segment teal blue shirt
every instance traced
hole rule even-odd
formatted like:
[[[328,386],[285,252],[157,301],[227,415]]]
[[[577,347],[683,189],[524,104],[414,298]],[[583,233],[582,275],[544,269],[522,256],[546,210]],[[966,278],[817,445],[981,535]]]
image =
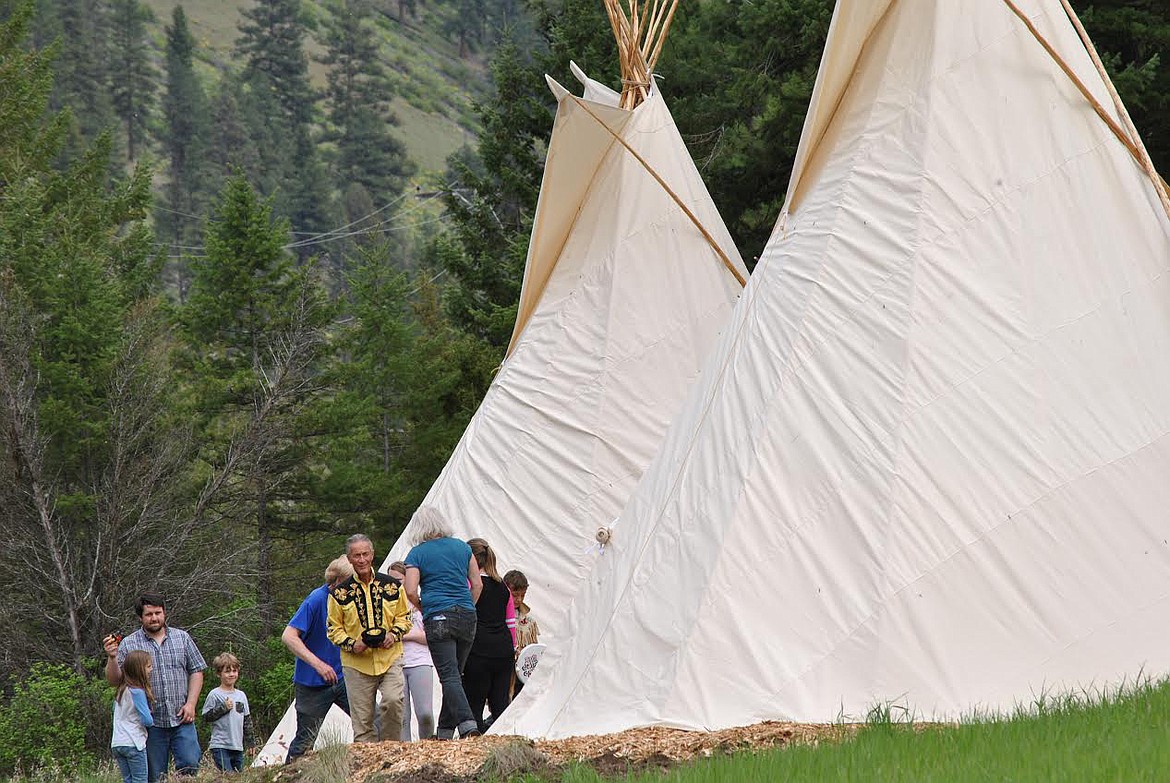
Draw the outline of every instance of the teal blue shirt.
[[[430,619],[436,614],[454,607],[460,607],[475,611],[475,605],[472,600],[468,579],[468,565],[472,555],[470,546],[464,541],[450,537],[444,537],[419,544],[409,551],[404,562],[409,567],[418,568],[420,573],[420,595],[424,619]]]

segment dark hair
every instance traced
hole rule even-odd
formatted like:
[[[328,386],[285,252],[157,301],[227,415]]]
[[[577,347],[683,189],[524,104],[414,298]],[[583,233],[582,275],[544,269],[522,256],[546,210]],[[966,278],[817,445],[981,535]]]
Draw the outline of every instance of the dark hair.
[[[135,610],[136,614],[140,619],[143,615],[144,607],[148,605],[161,607],[166,611],[165,599],[161,594],[148,592],[140,594],[135,604]]]
[[[407,569],[406,564],[402,560],[392,562],[387,570],[390,571],[397,571],[401,573],[405,574]]]
[[[503,576],[503,582],[512,590],[523,589],[527,589],[529,585],[527,578],[520,570],[510,570]]]

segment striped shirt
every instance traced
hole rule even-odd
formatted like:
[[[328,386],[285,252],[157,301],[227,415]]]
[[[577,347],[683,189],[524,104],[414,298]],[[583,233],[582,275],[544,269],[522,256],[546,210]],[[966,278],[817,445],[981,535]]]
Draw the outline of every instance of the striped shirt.
[[[153,662],[151,685],[154,698],[153,711],[155,726],[167,728],[181,725],[177,714],[187,700],[189,675],[207,668],[205,661],[189,634],[178,628],[168,627],[161,645],[156,642],[141,629],[127,636],[120,644],[117,655],[117,664],[121,669],[127,655],[133,650],[144,650],[150,654]]]

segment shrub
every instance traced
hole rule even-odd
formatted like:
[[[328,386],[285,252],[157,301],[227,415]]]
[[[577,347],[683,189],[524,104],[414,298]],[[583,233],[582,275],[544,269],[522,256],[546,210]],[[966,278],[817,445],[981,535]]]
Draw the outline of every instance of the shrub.
[[[13,680],[7,701],[0,709],[0,773],[10,774],[17,769],[32,769],[49,767],[63,762],[73,764],[75,769],[91,767],[93,760],[86,752],[87,735],[93,723],[107,728],[104,740],[107,745],[111,696],[109,688],[101,681],[91,680],[64,665],[34,662],[25,678]]]

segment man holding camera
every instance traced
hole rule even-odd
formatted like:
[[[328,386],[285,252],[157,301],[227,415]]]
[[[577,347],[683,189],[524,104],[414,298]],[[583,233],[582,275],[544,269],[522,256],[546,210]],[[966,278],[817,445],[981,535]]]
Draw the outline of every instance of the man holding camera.
[[[329,590],[327,627],[329,639],[339,647],[355,742],[398,739],[401,730],[403,705],[402,638],[412,627],[410,606],[398,580],[374,570],[374,551],[372,541],[364,534],[355,534],[346,541],[346,557],[354,570],[354,576]],[[374,711],[379,690],[381,694],[380,738],[374,732]]]

